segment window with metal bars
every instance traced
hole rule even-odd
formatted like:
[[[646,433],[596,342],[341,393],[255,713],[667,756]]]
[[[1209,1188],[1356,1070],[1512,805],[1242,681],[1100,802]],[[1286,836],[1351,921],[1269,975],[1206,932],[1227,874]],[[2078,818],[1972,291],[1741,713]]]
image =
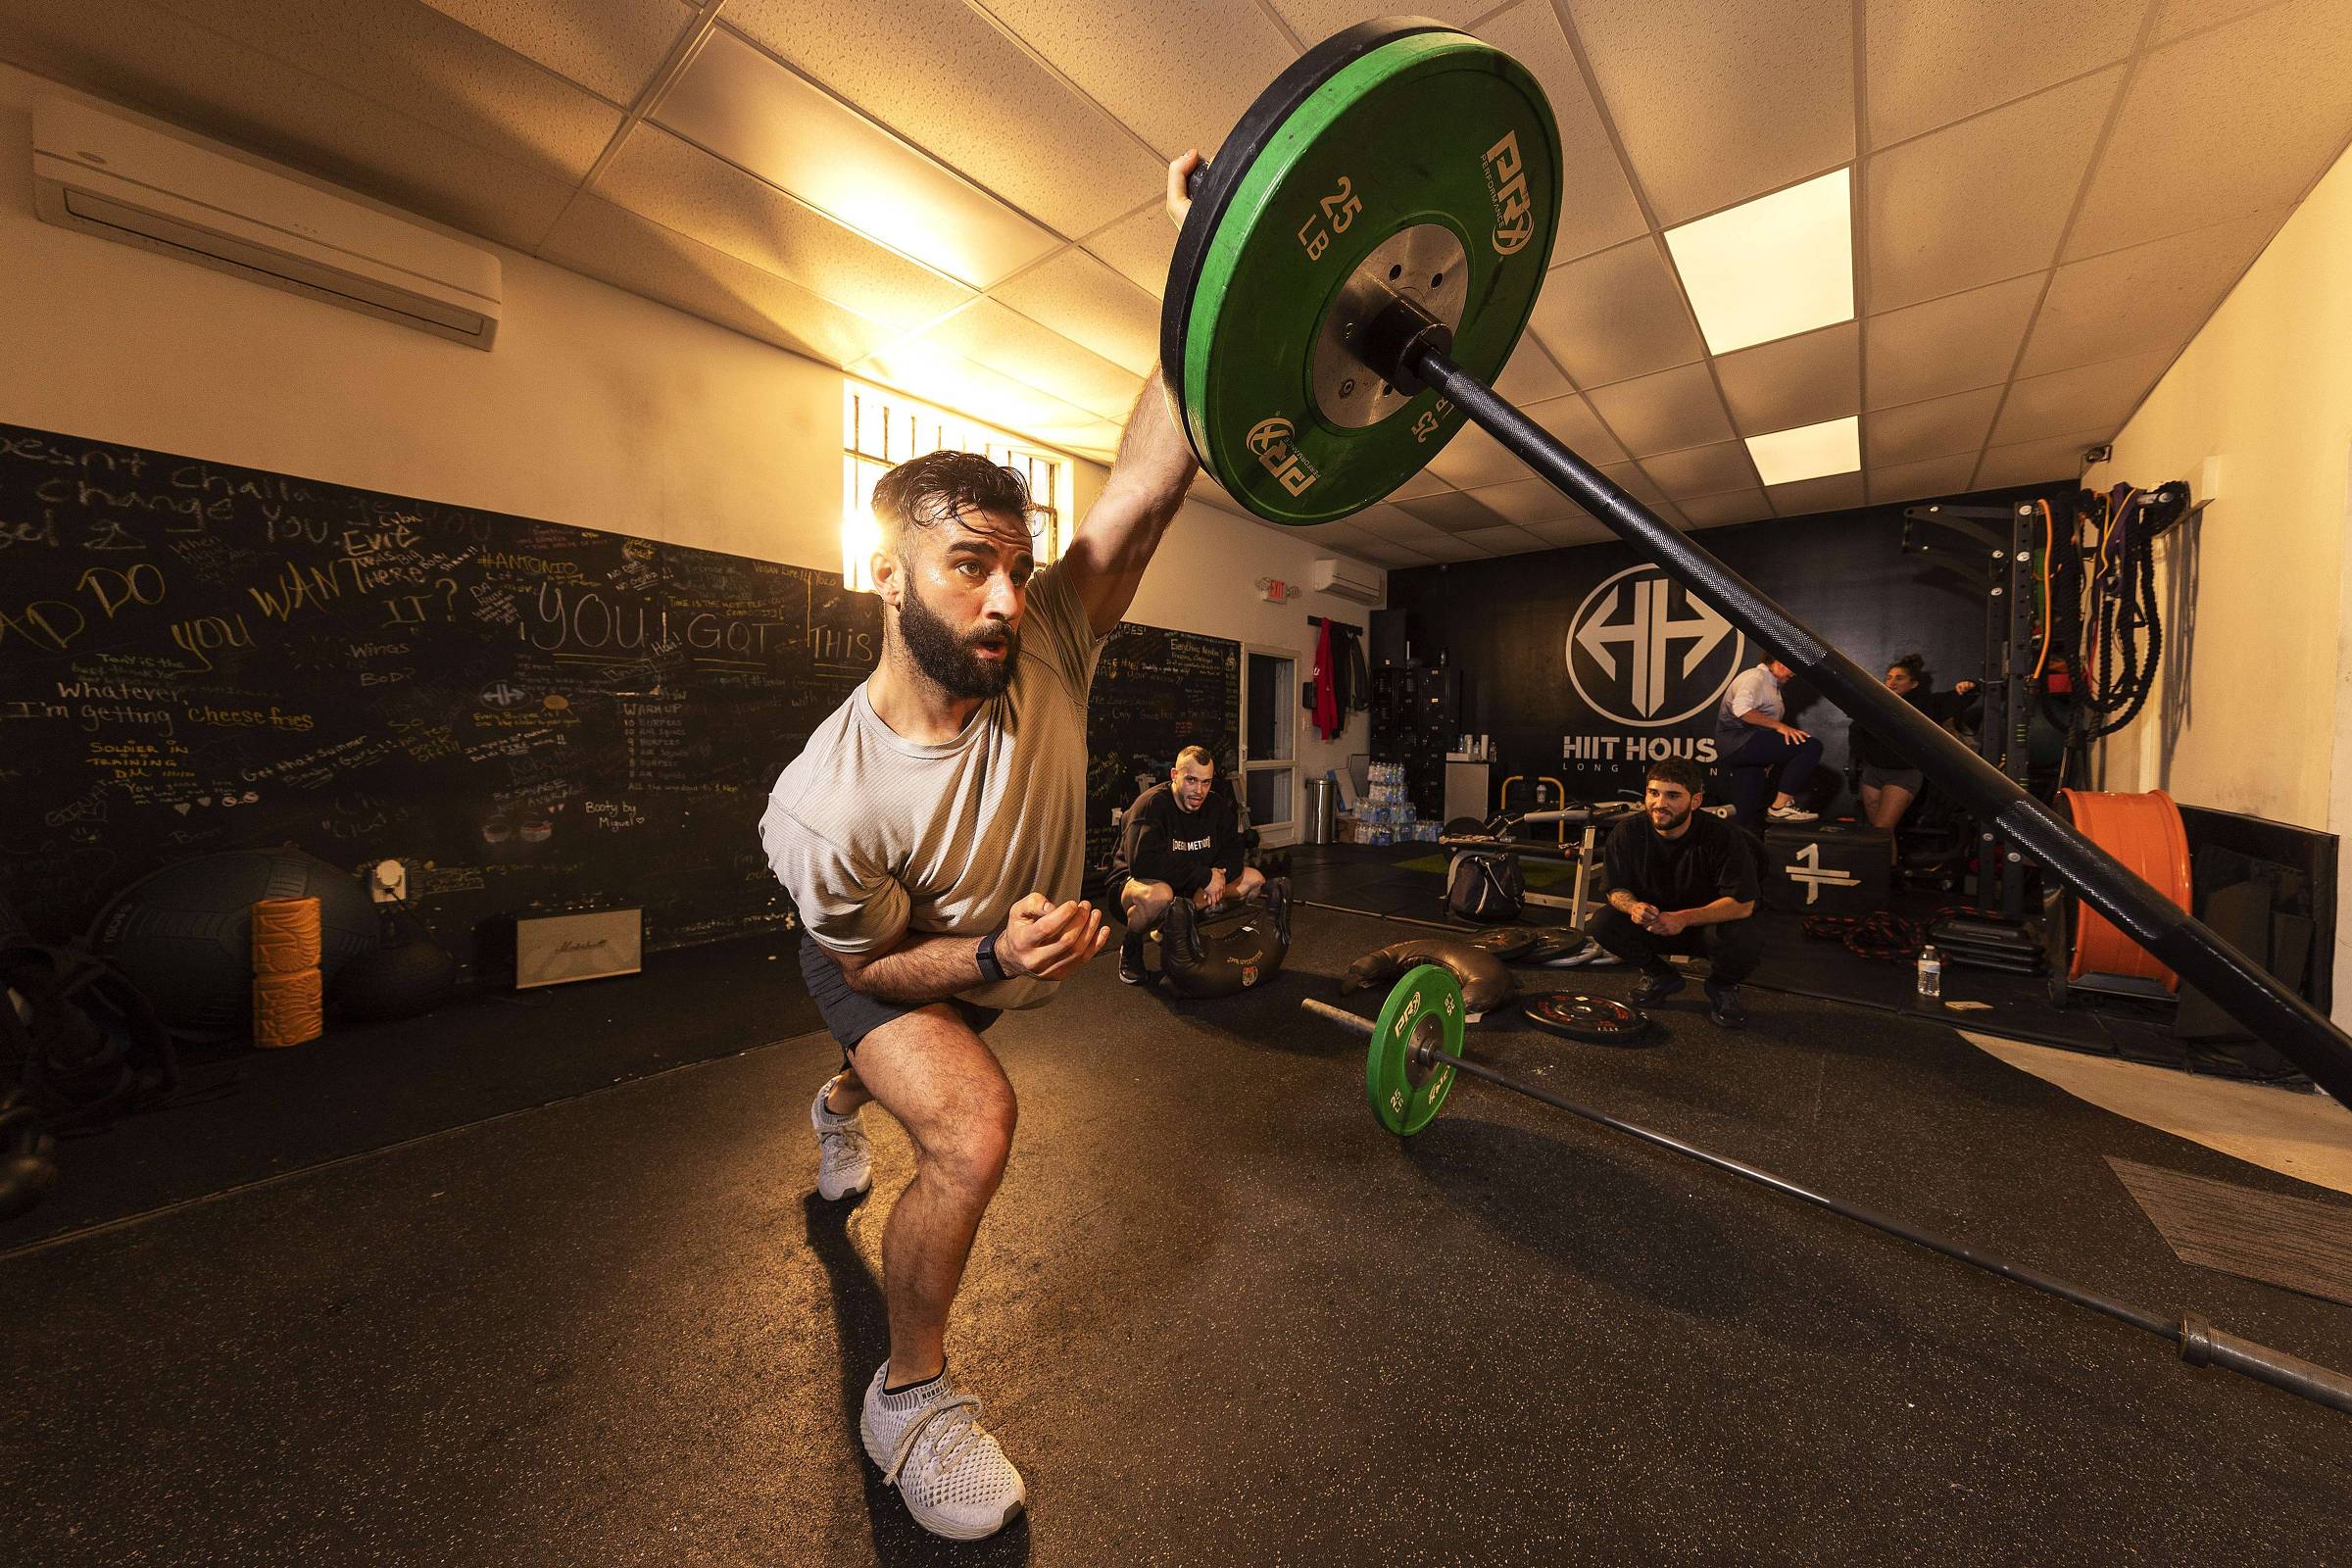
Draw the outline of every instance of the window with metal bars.
[[[878,535],[870,508],[874,484],[891,468],[914,457],[940,450],[977,451],[1024,475],[1034,499],[1054,506],[1054,514],[1038,522],[1034,560],[1042,567],[1057,559],[1074,525],[1073,464],[1067,457],[985,424],[923,404],[903,394],[855,382],[845,382],[844,487],[842,553],[844,582],[855,591],[872,591],[870,560]]]

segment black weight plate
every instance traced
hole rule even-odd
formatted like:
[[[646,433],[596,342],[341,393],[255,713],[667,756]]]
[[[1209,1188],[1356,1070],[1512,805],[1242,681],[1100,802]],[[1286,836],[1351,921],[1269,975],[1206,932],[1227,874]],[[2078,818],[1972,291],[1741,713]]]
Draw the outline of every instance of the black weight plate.
[[[1642,1044],[1647,1029],[1647,1016],[1640,1009],[1614,1000],[1565,992],[1553,992],[1528,996],[1522,1004],[1530,1022],[1548,1032],[1592,1043],[1624,1046]]]
[[[1507,963],[1536,947],[1543,938],[1543,933],[1525,928],[1495,927],[1481,931],[1469,939],[1472,946],[1485,950]]]

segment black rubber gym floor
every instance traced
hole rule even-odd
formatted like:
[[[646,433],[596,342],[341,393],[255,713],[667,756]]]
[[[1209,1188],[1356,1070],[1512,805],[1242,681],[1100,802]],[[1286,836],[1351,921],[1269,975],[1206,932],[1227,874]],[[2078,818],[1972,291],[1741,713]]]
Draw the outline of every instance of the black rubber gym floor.
[[[805,1109],[837,1053],[809,1035],[453,1130],[0,1260],[7,1389],[0,1561],[20,1563],[662,1563],[2340,1562],[2352,1498],[2352,1420],[2227,1374],[2182,1366],[2161,1342],[1471,1081],[1410,1144],[1380,1133],[1363,1102],[1361,1041],[1299,1011],[1357,956],[1412,928],[1308,908],[1281,978],[1230,1001],[1183,1004],[1117,985],[1107,954],[1045,1009],[1008,1016],[992,1035],[1023,1100],[1019,1145],[976,1252],[950,1353],[1030,1481],[1033,1514],[994,1541],[961,1548],[921,1536],[858,1451],[853,1400],[885,1349],[874,1264],[884,1202],[821,1203]],[[2308,1197],[2325,1196],[2081,1103],[1920,1018],[1759,993],[1742,1035],[1709,1027],[1692,990],[1668,1004],[1659,1048],[1620,1052],[1482,1024],[1470,1049],[1506,1071],[2160,1311],[2191,1306],[2235,1332],[2334,1366],[2352,1366],[2352,1316],[2339,1306],[2180,1263],[2109,1171],[2105,1155]],[[911,1171],[904,1137],[871,1111],[881,1196]],[[707,974],[711,996],[763,984],[775,966],[748,953],[737,980]],[[1568,971],[1572,983],[1622,996],[1624,974]]]

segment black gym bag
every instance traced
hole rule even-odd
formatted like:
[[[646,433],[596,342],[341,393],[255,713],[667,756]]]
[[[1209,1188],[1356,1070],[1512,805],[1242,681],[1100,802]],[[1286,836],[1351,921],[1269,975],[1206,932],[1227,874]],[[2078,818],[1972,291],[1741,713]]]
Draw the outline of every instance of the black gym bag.
[[[1458,918],[1475,923],[1495,924],[1518,920],[1522,912],[1526,887],[1516,856],[1476,850],[1464,850],[1456,853],[1450,870],[1446,902],[1448,912]]]

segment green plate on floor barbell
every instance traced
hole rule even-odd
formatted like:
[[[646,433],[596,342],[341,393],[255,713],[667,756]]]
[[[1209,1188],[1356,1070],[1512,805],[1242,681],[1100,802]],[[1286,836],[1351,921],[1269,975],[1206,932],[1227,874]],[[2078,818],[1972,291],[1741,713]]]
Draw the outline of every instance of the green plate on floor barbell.
[[[1367,1054],[1366,1086],[1372,1108],[1383,1125],[1398,1135],[1414,1135],[1438,1114],[1456,1075],[1450,1065],[1413,1062],[1414,1047],[1427,1042],[1453,1058],[1462,1055],[1464,1005],[1460,988],[1446,969],[1426,963],[1411,969],[1393,987],[1376,1021]]]
[[[1508,360],[1541,289],[1559,213],[1561,169],[1557,130],[1542,89],[1523,66],[1471,36],[1421,19],[1389,19],[1347,29],[1299,58],[1251,107],[1195,185],[1193,207],[1179,238],[1163,307],[1161,364],[1195,452],[1210,475],[1252,513],[1278,523],[1308,525],[1347,516],[1385,497],[1421,469],[1461,426],[1462,415],[1433,389],[1400,390],[1353,357],[1348,346],[1392,293],[1408,296],[1452,330],[1451,359],[1490,383]]]

